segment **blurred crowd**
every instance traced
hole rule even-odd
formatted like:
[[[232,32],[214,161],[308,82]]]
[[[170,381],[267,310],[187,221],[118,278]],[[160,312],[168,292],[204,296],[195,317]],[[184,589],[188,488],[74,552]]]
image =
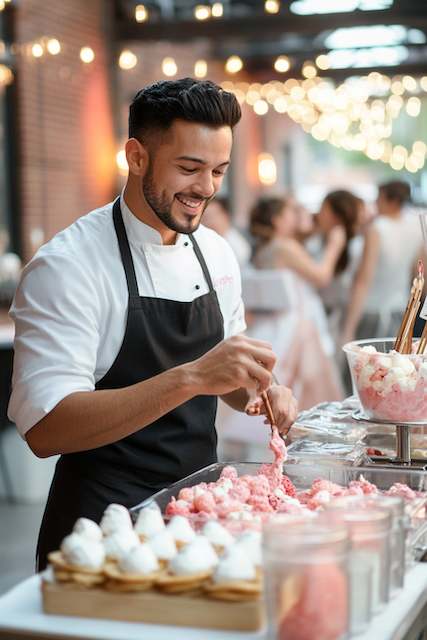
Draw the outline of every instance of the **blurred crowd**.
[[[218,198],[209,205],[205,213],[204,222],[227,239],[234,250],[242,270],[243,297],[246,304],[248,335],[270,341],[278,358],[276,374],[280,382],[292,387],[302,410],[322,401],[340,399],[351,393],[351,384],[341,346],[347,342],[367,338],[396,336],[407,302],[413,277],[424,250],[420,222],[410,203],[410,186],[400,180],[379,185],[376,203],[367,203],[348,190],[337,190],[327,194],[315,213],[309,212],[291,196],[264,197],[255,202],[248,216],[248,230],[239,230],[232,225],[233,217],[225,199]]]

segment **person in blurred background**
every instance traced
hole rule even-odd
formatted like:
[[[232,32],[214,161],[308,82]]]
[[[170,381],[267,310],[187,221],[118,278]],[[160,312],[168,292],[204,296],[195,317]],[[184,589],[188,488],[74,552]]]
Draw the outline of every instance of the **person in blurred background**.
[[[320,299],[314,288],[327,285],[333,278],[336,266],[345,246],[346,234],[342,224],[335,223],[327,233],[323,258],[319,261],[314,260],[305,249],[295,238],[298,228],[297,212],[293,198],[270,197],[260,199],[253,208],[250,215],[250,230],[257,243],[253,261],[257,269],[282,269],[286,275],[288,286],[290,310],[261,319],[258,324],[250,328],[252,337],[264,335],[276,347],[278,375],[291,384],[298,400],[300,409],[308,408],[321,401],[340,399],[342,394],[339,378],[331,357],[334,352],[334,345],[328,330],[326,316]]]
[[[335,226],[339,225],[345,230],[345,243],[336,262],[333,276],[329,284],[321,289],[320,294],[326,309],[332,334],[337,341],[342,331],[342,327],[351,287],[360,259],[363,249],[363,238],[358,232],[364,208],[363,201],[347,190],[336,190],[328,194],[324,199],[316,218],[317,229],[320,233],[320,239],[323,245],[327,244],[328,235]]]
[[[422,255],[422,238],[418,217],[404,209],[410,198],[410,186],[404,181],[392,181],[379,186],[377,205],[378,215],[366,231],[363,254],[352,288],[341,341],[346,342],[354,338],[366,338],[396,336],[408,299],[412,277],[418,260]]]
[[[232,248],[239,264],[241,268],[248,264],[251,256],[251,247],[249,242],[244,236],[236,227],[232,225],[232,217],[230,211],[229,201],[224,197],[217,197],[209,203],[205,210],[203,221],[204,225],[212,229],[225,238]]]

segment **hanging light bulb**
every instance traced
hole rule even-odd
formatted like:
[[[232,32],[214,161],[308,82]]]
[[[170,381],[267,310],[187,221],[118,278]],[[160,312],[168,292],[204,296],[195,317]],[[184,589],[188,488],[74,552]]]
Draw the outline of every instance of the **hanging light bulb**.
[[[140,23],[145,22],[148,18],[148,13],[147,9],[144,4],[140,4],[135,6],[135,18],[136,22]]]
[[[268,111],[269,110],[269,106],[267,102],[263,99],[259,99],[254,103],[253,108],[256,114],[261,116],[265,115]]]
[[[206,61],[202,59],[196,61],[194,67],[194,74],[196,78],[202,78],[206,77],[207,73],[208,66]]]
[[[169,77],[172,77],[176,75],[178,70],[175,60],[171,57],[167,57],[163,59],[162,64],[162,70],[163,74]]]
[[[419,98],[414,96],[409,98],[406,104],[406,111],[408,115],[412,117],[416,117],[420,114],[421,108],[421,102]]]
[[[270,186],[275,184],[277,180],[277,170],[275,161],[272,155],[268,153],[261,153],[258,157],[258,174],[259,180],[262,184],[266,186]]]
[[[279,0],[265,0],[265,10],[266,12],[271,14],[275,14],[279,13],[280,9],[280,4]]]
[[[329,69],[330,65],[330,61],[328,55],[324,54],[320,54],[316,59],[315,62],[318,68],[322,70],[326,70]]]
[[[61,47],[60,43],[57,39],[53,38],[49,39],[46,46],[48,51],[51,55],[57,55],[61,52]]]
[[[95,54],[92,48],[85,46],[87,47],[82,47],[80,51],[80,58],[84,63],[88,64],[92,62],[95,58]]]
[[[36,58],[43,56],[44,51],[42,45],[39,43],[34,43],[31,48],[31,54]]]
[[[274,63],[274,67],[277,72],[282,73],[286,73],[290,68],[290,61],[288,57],[284,55],[280,55],[275,61]]]
[[[317,71],[315,66],[312,62],[308,61],[306,62],[305,62],[302,69],[302,73],[305,78],[310,79],[314,78],[317,74]]]
[[[207,5],[197,5],[194,9],[194,15],[196,19],[202,21],[210,18],[211,16],[211,7]]]
[[[133,68],[137,65],[138,60],[136,55],[132,51],[128,50],[123,50],[120,55],[118,63],[120,68],[124,70],[129,70]]]
[[[238,73],[243,67],[243,63],[240,57],[236,55],[232,55],[234,56],[229,57],[227,61],[226,60],[225,68],[228,73],[233,74]]]
[[[217,18],[223,16],[223,4],[220,2],[215,2],[212,6],[211,12],[213,17]]]

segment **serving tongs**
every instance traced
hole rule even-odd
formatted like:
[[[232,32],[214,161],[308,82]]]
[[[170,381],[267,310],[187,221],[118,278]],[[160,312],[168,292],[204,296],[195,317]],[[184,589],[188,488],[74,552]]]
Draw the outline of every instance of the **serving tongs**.
[[[412,346],[414,326],[416,321],[424,287],[424,267],[422,261],[418,260],[418,271],[417,275],[414,279],[411,289],[410,296],[402,321],[394,346],[394,350],[403,354],[412,354]],[[427,342],[427,330],[425,327],[416,353],[423,353]]]

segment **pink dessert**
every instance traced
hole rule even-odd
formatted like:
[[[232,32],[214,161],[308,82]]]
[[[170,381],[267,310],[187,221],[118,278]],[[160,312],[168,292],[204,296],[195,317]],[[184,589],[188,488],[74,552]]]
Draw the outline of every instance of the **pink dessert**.
[[[347,579],[342,570],[334,564],[313,564],[307,568],[301,578],[302,582],[298,590],[298,599],[284,616],[280,622],[278,634],[278,640],[328,640],[337,640],[344,637],[347,627],[348,610]]]
[[[359,398],[364,410],[369,417],[381,420],[408,422],[427,422],[427,361],[423,355],[406,355],[393,351],[386,353],[378,353],[372,344],[361,348],[356,346],[347,351],[349,363]]]

